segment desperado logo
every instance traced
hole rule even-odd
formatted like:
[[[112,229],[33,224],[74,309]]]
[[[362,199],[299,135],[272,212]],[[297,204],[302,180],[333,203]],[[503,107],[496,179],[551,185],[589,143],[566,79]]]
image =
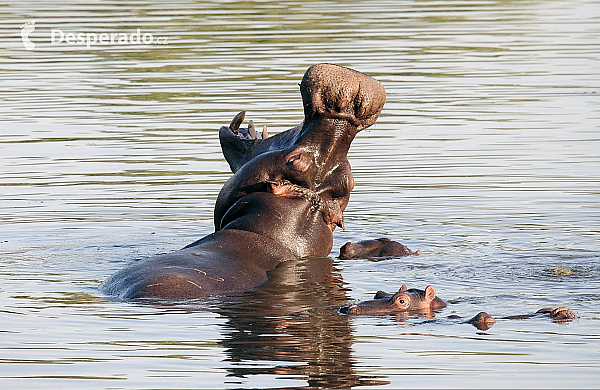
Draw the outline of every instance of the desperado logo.
[[[135,32],[130,34],[124,33],[82,33],[69,33],[65,34],[61,29],[51,29],[51,44],[59,44],[63,42],[67,44],[74,45],[78,44],[81,45],[85,44],[88,49],[93,45],[97,44],[102,45],[113,45],[117,44],[121,45],[132,44],[136,45],[143,44],[167,44],[167,37],[160,37],[154,38],[153,34],[149,33],[142,34],[139,28]]]

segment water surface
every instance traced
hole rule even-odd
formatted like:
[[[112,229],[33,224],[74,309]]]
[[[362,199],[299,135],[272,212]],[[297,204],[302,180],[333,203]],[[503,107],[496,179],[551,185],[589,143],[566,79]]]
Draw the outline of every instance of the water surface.
[[[465,387],[594,388],[600,379],[600,246],[600,2],[589,0],[576,1],[529,1],[197,2],[10,2],[0,9],[0,332],[0,383],[7,388],[232,388]],[[98,284],[134,260],[180,248],[212,231],[212,209],[220,188],[231,174],[218,145],[217,129],[240,111],[275,134],[302,120],[302,105],[297,85],[307,67],[318,62],[338,63],[368,73],[384,83],[388,101],[377,124],[357,137],[349,154],[357,184],[346,212],[346,232],[336,231],[332,258],[288,263],[273,273],[271,282],[257,290],[224,298],[167,305],[115,302],[100,294]],[[345,302],[370,298],[377,290],[396,291],[402,283],[421,288],[431,283],[451,304],[432,319],[418,316],[346,317],[332,310]],[[345,241],[384,236],[399,240],[422,255],[378,262],[337,260],[337,250]],[[138,29],[169,40],[163,45],[77,45],[51,44],[51,29],[77,33],[132,33]],[[486,332],[446,318],[452,314],[469,317],[482,310],[499,317],[567,305],[580,317],[564,326],[542,318],[523,321],[501,320]],[[20,26],[35,19],[34,50],[24,50]],[[567,276],[553,271],[558,265],[573,271]]]

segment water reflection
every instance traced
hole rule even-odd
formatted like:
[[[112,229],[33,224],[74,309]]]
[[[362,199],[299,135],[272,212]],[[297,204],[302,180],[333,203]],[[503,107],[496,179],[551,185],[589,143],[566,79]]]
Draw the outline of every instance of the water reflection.
[[[283,263],[272,272],[270,282],[252,291],[224,298],[218,312],[228,319],[223,328],[223,338],[220,344],[225,348],[228,359],[232,364],[228,369],[233,377],[244,377],[261,374],[284,375],[288,378],[305,379],[309,388],[348,388],[363,385],[381,385],[390,383],[377,377],[367,377],[359,375],[354,368],[355,361],[352,356],[353,330],[349,323],[349,317],[333,310],[348,300],[339,272],[333,268],[333,260],[329,258],[311,258]],[[254,364],[257,362],[272,362],[269,366]]]

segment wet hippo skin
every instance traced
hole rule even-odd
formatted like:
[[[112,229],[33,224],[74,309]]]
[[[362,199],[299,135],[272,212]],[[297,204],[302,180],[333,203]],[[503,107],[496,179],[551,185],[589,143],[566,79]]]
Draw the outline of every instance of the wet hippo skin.
[[[397,293],[390,294],[383,291],[379,291],[375,294],[374,299],[361,302],[354,304],[347,304],[338,309],[341,314],[357,315],[383,315],[405,313],[416,313],[428,315],[447,306],[446,302],[436,296],[436,292],[432,285],[428,285],[425,290],[415,289],[409,289],[404,283]],[[568,308],[563,306],[554,309],[550,308],[543,308],[532,314],[516,315],[499,318],[512,320],[525,319],[548,315],[554,322],[561,323],[565,323],[578,317],[577,315]],[[449,319],[456,320],[473,325],[480,330],[487,330],[497,321],[492,316],[485,312],[481,312],[466,321],[460,317],[455,315],[448,316]]]
[[[406,312],[420,312],[424,313],[429,312],[446,307],[446,302],[436,296],[436,292],[433,286],[428,285],[425,290],[415,289],[408,289],[406,285],[402,285],[398,292],[394,294],[390,294],[383,291],[378,291],[373,299],[355,304],[344,306],[340,308],[340,312],[345,314],[362,315],[379,315]]]
[[[219,136],[223,153],[234,174],[224,185],[217,199],[214,212],[215,232],[178,251],[139,261],[116,273],[103,283],[102,290],[107,294],[124,299],[137,298],[193,298],[246,290],[261,285],[268,280],[267,271],[274,269],[279,263],[300,257],[329,255],[333,244],[333,232],[336,226],[343,227],[343,211],[347,205],[354,182],[347,156],[348,149],[357,133],[375,123],[385,103],[385,90],[381,84],[365,74],[346,68],[328,64],[318,64],[307,69],[300,85],[305,118],[302,124],[268,138],[265,130],[259,138],[251,123],[245,132],[239,130],[244,114],[237,115],[229,126],[220,127]]]
[[[400,257],[412,255],[420,255],[420,249],[413,253],[409,248],[398,242],[385,238],[381,238],[377,239],[360,241],[356,243],[348,242],[341,247],[339,258],[343,260],[350,259],[377,259],[381,260],[389,258]]]
[[[516,320],[533,318],[540,316],[549,316],[555,323],[565,323],[578,317],[578,316],[567,307],[564,307],[550,308],[543,308],[533,313],[529,314],[517,315],[502,317],[500,319]],[[466,322],[481,330],[486,330],[496,323],[496,319],[494,318],[486,312],[480,312]]]

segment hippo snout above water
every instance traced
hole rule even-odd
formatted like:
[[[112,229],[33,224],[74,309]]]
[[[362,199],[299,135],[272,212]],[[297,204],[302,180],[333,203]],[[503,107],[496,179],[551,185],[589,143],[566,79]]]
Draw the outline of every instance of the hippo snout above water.
[[[443,308],[447,306],[446,302],[436,296],[436,292],[433,286],[429,285],[424,290],[416,289],[410,289],[404,284],[396,294],[391,294],[381,291],[376,292],[374,299],[346,306],[340,308],[340,313],[355,315],[381,315],[402,312],[427,312]]]
[[[501,317],[500,319],[516,320],[527,319],[542,316],[548,316],[555,322],[561,324],[565,324],[574,319],[578,316],[567,307],[562,306],[555,308],[543,308],[531,314],[516,315]],[[465,322],[474,326],[480,330],[486,330],[496,323],[496,319],[487,313],[485,312],[481,312]]]

